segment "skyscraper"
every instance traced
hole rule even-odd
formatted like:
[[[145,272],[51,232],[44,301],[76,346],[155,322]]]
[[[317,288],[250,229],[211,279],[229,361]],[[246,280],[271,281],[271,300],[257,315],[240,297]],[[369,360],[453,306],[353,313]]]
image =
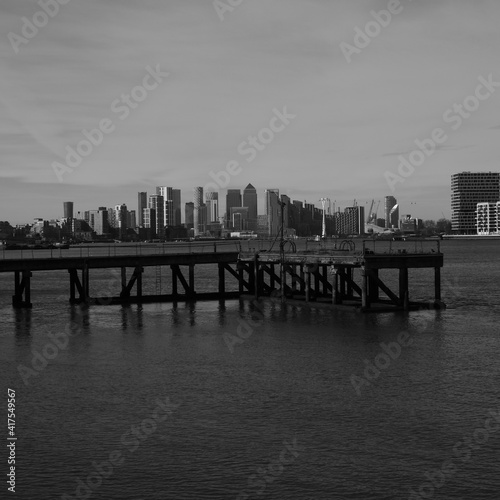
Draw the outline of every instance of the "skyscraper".
[[[248,207],[248,219],[257,219],[258,210],[257,209],[257,191],[252,184],[248,184],[243,191],[243,206]]]
[[[165,226],[170,226],[174,225],[173,200],[173,187],[159,186],[156,189],[156,194],[163,196],[163,210],[164,214],[163,217],[163,221]]]
[[[192,202],[187,202],[185,205],[185,224],[188,229],[190,229],[194,228],[194,203]]]
[[[64,218],[67,219],[72,219],[73,217],[73,213],[74,207],[73,202],[65,202],[63,203],[64,213]]]
[[[173,217],[173,225],[176,226],[180,226],[181,224],[181,190],[179,189],[172,189],[173,212],[174,216]]]
[[[207,208],[207,222],[219,222],[219,207],[218,192],[206,192],[205,197]]]
[[[89,210],[89,225],[97,235],[104,235],[110,232],[108,217],[108,211],[106,207],[99,207],[99,210]]]
[[[231,228],[235,231],[242,231],[248,229],[247,220],[248,222],[248,207],[231,207],[230,217],[231,219]]]
[[[276,236],[280,230],[281,224],[281,211],[279,203],[279,189],[266,189],[265,194],[266,198],[266,213],[268,224],[268,236]]]
[[[140,227],[144,227],[143,216],[143,210],[148,207],[147,202],[147,192],[138,192],[138,212],[137,210],[138,218],[138,226]]]
[[[128,212],[126,203],[121,205],[116,205],[114,209],[115,213],[115,217],[114,218],[116,222],[116,226],[118,229],[118,236],[121,240],[126,234],[128,226]]]
[[[194,187],[194,194],[193,201],[194,205],[193,214],[193,219],[194,235],[197,236],[204,232],[204,228],[199,226],[203,225],[202,224],[203,215],[199,213],[202,208],[203,202],[203,187]]]
[[[241,190],[239,189],[228,189],[226,197],[226,227],[231,227],[231,208],[236,207],[241,207],[242,203]]]
[[[396,198],[392,196],[385,196],[385,228],[391,228],[393,227],[398,228],[399,226],[399,207]]]
[[[451,185],[452,231],[456,233],[467,234],[475,234],[477,230],[476,212],[478,203],[495,203],[500,200],[500,173],[496,172],[462,172],[451,175]]]
[[[165,228],[164,217],[165,212],[164,209],[164,200],[163,196],[157,194],[155,195],[149,195],[149,208],[155,211],[155,220],[156,234],[157,238],[163,239],[165,234],[164,229]],[[152,221],[149,227],[153,227]]]

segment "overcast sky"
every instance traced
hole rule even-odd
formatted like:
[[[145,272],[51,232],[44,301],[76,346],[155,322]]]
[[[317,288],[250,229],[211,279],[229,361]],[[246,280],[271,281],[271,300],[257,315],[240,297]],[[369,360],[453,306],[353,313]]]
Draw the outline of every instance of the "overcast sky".
[[[137,210],[137,191],[153,192],[158,184],[182,188],[182,204],[192,200],[193,187],[209,184],[211,174],[232,165],[234,174],[219,196],[225,200],[226,188],[243,188],[250,182],[257,188],[261,202],[265,188],[277,188],[292,198],[318,204],[326,196],[343,208],[357,199],[362,206],[394,194],[402,211],[424,219],[450,217],[450,174],[461,171],[498,170],[500,139],[500,89],[491,83],[480,89],[481,100],[473,97],[481,79],[500,82],[499,31],[500,3],[496,0],[401,0],[398,8],[396,0],[243,0],[239,6],[223,9],[230,0],[220,0],[218,13],[212,0],[70,0],[52,17],[44,16],[38,2],[29,0],[2,0],[0,4],[0,219],[20,224],[36,217],[61,218],[63,201],[74,201],[76,211],[124,203]],[[431,138],[435,128],[442,128],[441,145],[412,172],[397,173],[401,154],[406,160],[417,147],[414,140]],[[106,118],[102,141],[74,168],[67,164],[67,147],[76,148],[84,138],[82,131],[97,128]],[[248,152],[248,136],[259,136],[268,144],[258,142],[255,154]],[[375,20],[372,13],[389,7],[398,12]],[[283,125],[274,119],[277,110],[293,116]],[[143,81],[150,90],[136,89],[137,100],[124,101]],[[465,101],[471,111],[462,111],[463,117],[452,106]],[[147,67],[161,71],[159,76],[146,78]],[[260,132],[271,123],[278,132]],[[34,35],[30,23],[42,25]],[[366,27],[372,35],[359,35]],[[59,178],[52,165],[59,164]]]

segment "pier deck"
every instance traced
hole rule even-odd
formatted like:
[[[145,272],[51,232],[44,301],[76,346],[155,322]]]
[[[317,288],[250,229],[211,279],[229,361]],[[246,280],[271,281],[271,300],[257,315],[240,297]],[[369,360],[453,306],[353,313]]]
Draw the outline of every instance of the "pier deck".
[[[354,305],[364,311],[395,310],[428,307],[442,307],[440,270],[444,265],[438,242],[436,248],[427,248],[414,242],[409,245],[366,241],[358,252],[351,241],[349,245],[319,246],[310,250],[292,251],[270,251],[253,247],[248,243],[246,250],[227,244],[208,244],[190,247],[188,252],[174,245],[150,248],[134,247],[113,247],[100,247],[84,251],[80,248],[56,252],[46,250],[32,251],[23,255],[9,254],[0,260],[0,273],[14,273],[14,293],[12,303],[14,307],[31,307],[31,278],[33,273],[67,270],[69,275],[69,299],[71,303],[108,304],[210,299],[221,300],[247,295],[255,297],[270,296],[279,297],[283,300],[323,303],[331,306]],[[121,269],[121,288],[114,297],[90,297],[90,269]],[[434,298],[433,302],[419,303],[410,301],[408,270],[434,268]],[[171,268],[171,294],[143,295],[143,273],[145,267]],[[218,292],[196,290],[195,267],[208,264],[218,265]],[[396,290],[391,289],[382,278],[383,270],[398,270],[399,275]],[[232,277],[237,285],[237,292],[226,289],[226,276]],[[127,277],[127,269],[133,272]],[[183,269],[188,271],[184,277]]]

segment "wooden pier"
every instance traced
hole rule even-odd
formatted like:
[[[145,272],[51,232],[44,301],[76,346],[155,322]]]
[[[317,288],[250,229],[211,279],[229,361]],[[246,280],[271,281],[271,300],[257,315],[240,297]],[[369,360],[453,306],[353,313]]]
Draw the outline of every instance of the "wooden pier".
[[[415,308],[443,307],[441,300],[441,270],[444,258],[439,248],[429,250],[391,247],[370,249],[370,241],[356,252],[353,244],[295,252],[275,252],[248,248],[244,251],[217,251],[216,245],[211,252],[191,252],[140,254],[136,251],[134,255],[109,255],[96,255],[66,252],[50,258],[34,251],[29,258],[5,258],[0,261],[0,273],[14,273],[14,292],[11,304],[17,308],[32,307],[31,281],[33,274],[58,270],[67,270],[69,289],[68,298],[70,303],[96,304],[100,305],[172,301],[223,300],[247,296],[256,298],[270,296],[286,301],[323,304],[331,306],[353,306],[365,311],[409,310]],[[411,300],[408,270],[429,268],[434,270],[433,290],[434,300],[430,302],[416,302]],[[115,296],[107,297],[90,297],[90,270],[120,269],[120,277]],[[171,293],[146,295],[143,289],[143,275],[145,267],[154,267],[162,269],[169,268]],[[195,267],[208,264],[218,265],[217,291],[203,291],[196,288]],[[390,287],[383,273],[387,270],[398,270],[397,284]],[[228,278],[233,284],[227,284]]]

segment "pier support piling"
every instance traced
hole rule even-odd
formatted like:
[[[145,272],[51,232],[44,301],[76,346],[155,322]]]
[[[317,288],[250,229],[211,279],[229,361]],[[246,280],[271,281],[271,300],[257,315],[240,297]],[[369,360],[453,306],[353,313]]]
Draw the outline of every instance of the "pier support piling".
[[[13,307],[18,308],[32,308],[31,297],[31,287],[30,289],[32,273],[26,270],[22,271],[15,271],[15,292],[12,298],[12,303]]]

